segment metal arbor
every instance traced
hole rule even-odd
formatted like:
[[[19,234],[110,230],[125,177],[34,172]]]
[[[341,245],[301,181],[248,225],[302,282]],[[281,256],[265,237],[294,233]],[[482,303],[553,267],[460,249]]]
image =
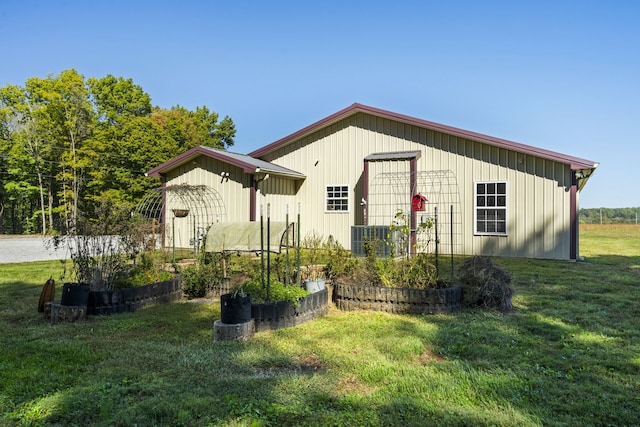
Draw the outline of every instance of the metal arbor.
[[[153,234],[158,233],[161,246],[193,247],[196,252],[209,227],[214,223],[226,221],[226,211],[224,203],[217,191],[209,186],[180,184],[157,188],[148,192],[141,200],[134,212],[144,218],[151,221]]]
[[[375,226],[388,226],[393,223],[399,211],[408,218],[414,215],[413,225],[431,221],[435,224],[430,238],[439,245],[441,251],[453,253],[455,248],[462,246],[461,232],[462,216],[459,190],[455,174],[450,170],[437,170],[435,171],[419,171],[412,177],[410,172],[388,172],[376,174],[369,187],[369,199],[367,209],[367,224]],[[438,248],[429,247],[428,251],[438,251]]]

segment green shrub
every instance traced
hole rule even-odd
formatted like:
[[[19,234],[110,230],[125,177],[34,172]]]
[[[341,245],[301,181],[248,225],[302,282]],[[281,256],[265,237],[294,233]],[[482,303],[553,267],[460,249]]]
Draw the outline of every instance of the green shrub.
[[[206,262],[204,258],[202,260],[194,264],[188,266],[181,271],[183,292],[187,295],[188,298],[201,298],[206,296],[208,292],[212,290],[220,281],[220,277],[219,264],[212,262]]]
[[[430,262],[427,253],[418,253],[408,258],[394,259],[378,259],[376,263],[377,269],[377,274],[384,286],[391,287],[409,288],[422,289],[435,288],[439,287],[435,266]]]
[[[290,301],[296,305],[299,299],[308,295],[310,293],[297,285],[285,285],[279,281],[272,281],[270,284],[270,299],[267,294],[267,290],[266,286],[263,286],[260,280],[251,280],[242,284],[241,288],[244,293],[251,295],[251,299],[253,303],[275,302],[284,301]]]
[[[169,280],[175,277],[174,273],[162,269],[157,261],[154,261],[153,254],[143,252],[139,256],[137,264],[128,266],[128,268],[118,272],[113,281],[112,288],[115,289],[144,286],[153,283]]]
[[[337,241],[330,235],[325,244],[325,247],[327,255],[327,261],[324,269],[325,275],[328,279],[334,281],[338,277],[348,275],[355,271],[358,265],[358,261],[351,252],[347,250]]]
[[[144,286],[153,283],[169,280],[175,277],[173,273],[155,268],[150,269],[146,269],[135,267],[129,274],[125,280],[114,283],[114,289],[129,287],[133,287]]]

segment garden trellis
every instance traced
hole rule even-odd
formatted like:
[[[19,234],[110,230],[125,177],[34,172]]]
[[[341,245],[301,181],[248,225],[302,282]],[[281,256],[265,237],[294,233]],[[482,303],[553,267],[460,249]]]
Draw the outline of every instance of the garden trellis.
[[[147,193],[137,206],[135,213],[151,221],[153,234],[158,233],[163,247],[170,245],[174,247],[193,247],[197,253],[200,244],[208,229],[212,224],[226,221],[226,211],[224,203],[218,192],[209,186],[180,184],[157,188]]]
[[[366,211],[366,223],[370,226],[390,226],[396,218],[398,212],[402,212],[408,218],[414,217],[412,232],[415,232],[416,225],[428,221],[432,221],[434,226],[429,237],[435,244],[425,248],[420,241],[414,241],[415,247],[430,252],[455,253],[462,245],[461,233],[462,217],[460,197],[456,176],[451,170],[426,171],[410,172],[385,172],[377,174],[370,183]],[[412,203],[416,195],[420,197],[421,205],[418,210]]]

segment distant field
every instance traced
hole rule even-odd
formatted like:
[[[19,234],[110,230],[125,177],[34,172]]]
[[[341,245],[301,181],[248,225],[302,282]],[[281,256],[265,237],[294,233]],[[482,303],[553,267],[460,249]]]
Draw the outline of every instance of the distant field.
[[[640,233],[640,225],[632,224],[580,224],[580,229],[587,231],[603,231],[607,230],[616,231],[630,230]]]
[[[580,255],[586,258],[593,257],[603,257],[615,255],[622,256],[640,257],[640,225],[625,224],[617,225],[581,224],[579,229],[580,235]]]

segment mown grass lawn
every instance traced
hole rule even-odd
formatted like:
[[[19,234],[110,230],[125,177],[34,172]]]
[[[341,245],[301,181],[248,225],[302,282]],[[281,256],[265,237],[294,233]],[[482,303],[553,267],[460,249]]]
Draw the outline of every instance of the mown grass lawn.
[[[581,228],[581,252],[586,261],[577,263],[536,260],[494,259],[513,274],[515,313],[510,315],[481,311],[465,311],[449,315],[410,316],[365,312],[342,312],[332,308],[328,316],[294,328],[258,333],[251,341],[214,343],[212,324],[219,316],[219,305],[184,302],[148,307],[133,313],[91,318],[85,322],[49,325],[35,309],[42,286],[49,275],[59,275],[60,262],[0,265],[0,425],[139,425],[227,425],[301,426],[306,425],[422,426],[427,425],[640,426],[640,248],[640,227],[609,227],[585,226]]]

